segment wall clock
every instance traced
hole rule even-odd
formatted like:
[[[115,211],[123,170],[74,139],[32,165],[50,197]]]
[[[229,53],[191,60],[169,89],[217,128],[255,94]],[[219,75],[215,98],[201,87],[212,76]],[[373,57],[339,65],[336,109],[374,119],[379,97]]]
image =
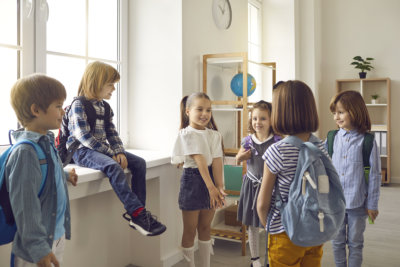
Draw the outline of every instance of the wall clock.
[[[215,24],[219,29],[227,29],[231,26],[232,18],[232,13],[231,6],[229,0],[213,0],[212,7],[212,13]]]

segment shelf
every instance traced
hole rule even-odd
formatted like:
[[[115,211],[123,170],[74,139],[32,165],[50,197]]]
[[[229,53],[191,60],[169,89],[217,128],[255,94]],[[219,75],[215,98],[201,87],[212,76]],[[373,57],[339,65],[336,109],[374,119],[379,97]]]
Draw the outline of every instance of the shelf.
[[[389,80],[389,78],[367,78],[365,79],[337,79],[337,82],[362,82],[360,81],[367,82],[381,82],[385,81],[385,82]]]
[[[376,132],[386,132],[387,130],[387,125],[381,125],[375,124],[377,125],[371,125],[371,131]]]
[[[369,107],[387,107],[387,104],[386,103],[382,104],[377,103],[379,104],[367,104],[366,102],[366,106]]]

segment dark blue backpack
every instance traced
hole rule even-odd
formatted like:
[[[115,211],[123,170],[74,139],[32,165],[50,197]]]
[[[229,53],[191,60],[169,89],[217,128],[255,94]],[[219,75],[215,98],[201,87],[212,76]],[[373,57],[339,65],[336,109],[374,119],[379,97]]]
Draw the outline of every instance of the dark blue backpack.
[[[345,200],[343,190],[337,173],[329,157],[322,152],[317,146],[320,140],[312,134],[308,142],[304,142],[300,139],[294,136],[290,136],[283,139],[282,142],[291,144],[299,148],[299,155],[295,175],[291,184],[287,202],[283,202],[280,196],[279,187],[275,185],[275,191],[276,207],[280,208],[281,216],[281,220],[287,234],[292,242],[298,246],[307,247],[320,245],[334,238],[337,234],[344,220],[345,212]]]
[[[40,196],[43,190],[46,181],[47,175],[47,160],[45,155],[41,147],[36,143],[32,141],[28,140],[22,140],[11,146],[0,156],[0,245],[8,244],[13,241],[17,229],[12,211],[9,197],[9,193],[7,189],[5,175],[6,164],[9,157],[11,153],[18,145],[23,144],[28,144],[32,146],[35,150],[38,156],[40,164],[42,175],[42,180],[38,196]]]

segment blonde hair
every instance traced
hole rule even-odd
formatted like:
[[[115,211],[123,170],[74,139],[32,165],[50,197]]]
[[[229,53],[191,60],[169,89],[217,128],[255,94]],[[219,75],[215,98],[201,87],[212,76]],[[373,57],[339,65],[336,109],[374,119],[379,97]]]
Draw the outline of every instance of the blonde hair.
[[[308,132],[314,132],[318,130],[319,122],[315,100],[311,89],[303,82],[296,80],[288,81],[279,83],[273,91],[272,111],[271,120],[272,127],[275,133],[287,135],[291,135]]]
[[[330,104],[330,108],[331,112],[335,112],[336,110],[337,103],[340,102],[345,110],[349,113],[350,121],[352,126],[360,133],[364,133],[371,130],[371,122],[367,108],[363,98],[359,92],[350,90],[348,91],[344,91],[338,94],[332,98]]]
[[[94,61],[96,62],[89,63],[86,68],[81,80],[78,91],[78,96],[84,96],[88,98],[97,98],[100,91],[101,91],[105,84],[118,82],[120,79],[120,75],[116,69],[110,65],[98,61]]]
[[[66,91],[63,85],[57,80],[42,74],[33,74],[19,79],[12,87],[10,96],[11,100],[11,104],[16,114],[18,120],[24,127],[35,118],[31,111],[32,104],[36,104],[42,111],[46,112],[51,103],[57,100],[65,100],[66,96]]]

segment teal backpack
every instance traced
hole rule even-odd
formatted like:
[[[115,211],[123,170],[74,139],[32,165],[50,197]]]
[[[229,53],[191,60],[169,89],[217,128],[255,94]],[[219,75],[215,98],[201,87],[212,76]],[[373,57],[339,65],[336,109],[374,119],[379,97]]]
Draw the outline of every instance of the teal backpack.
[[[364,175],[367,186],[368,184],[369,180],[370,166],[371,168],[369,161],[373,146],[374,139],[374,135],[370,133],[365,133],[363,143],[362,153],[363,157]],[[334,140],[338,130],[332,130],[327,133],[328,154],[332,159],[333,151]]]
[[[6,164],[9,157],[11,153],[18,145],[23,144],[27,144],[32,146],[35,150],[38,156],[40,164],[42,176],[42,180],[38,196],[40,196],[43,190],[47,177],[47,160],[45,155],[41,147],[36,143],[32,141],[28,140],[22,140],[11,146],[0,156],[0,245],[8,244],[13,241],[17,229],[12,211],[9,197],[9,193],[7,189],[5,175]]]

